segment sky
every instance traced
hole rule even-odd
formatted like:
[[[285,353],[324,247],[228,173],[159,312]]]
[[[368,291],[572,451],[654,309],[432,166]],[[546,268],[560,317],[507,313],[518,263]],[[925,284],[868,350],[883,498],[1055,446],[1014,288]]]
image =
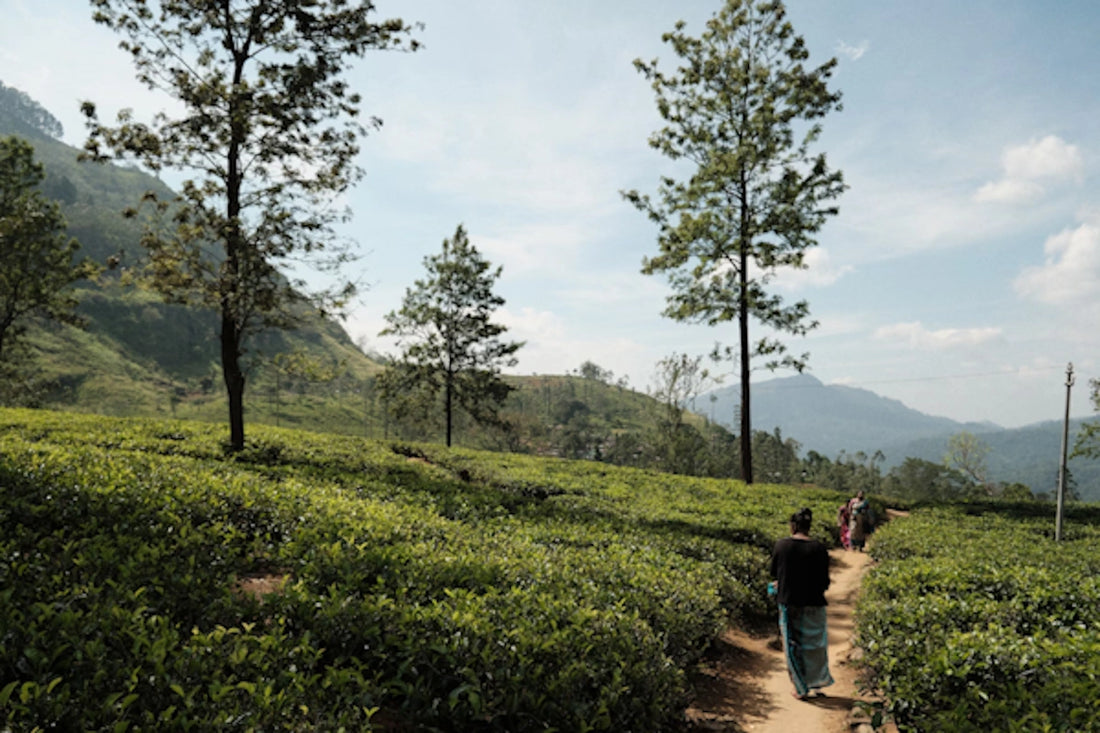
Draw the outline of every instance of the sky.
[[[1093,416],[1088,381],[1100,377],[1100,43],[1100,4],[1085,0],[1040,3],[1029,0],[787,0],[788,18],[807,44],[813,66],[837,58],[831,87],[842,92],[843,109],[826,116],[818,145],[849,186],[807,256],[808,270],[782,274],[768,286],[790,303],[805,299],[819,326],[805,337],[782,337],[792,354],[809,353],[808,373],[825,383],[864,388],[928,414],[1011,427],[1063,418],[1067,363],[1074,366],[1071,415]],[[668,281],[641,273],[642,259],[658,254],[656,227],[622,198],[622,190],[655,193],[660,176],[677,171],[646,142],[660,124],[653,91],[632,64],[639,57],[672,71],[677,58],[660,39],[679,19],[697,37],[720,0],[377,0],[378,16],[422,23],[417,53],[374,52],[356,63],[347,81],[384,125],[361,141],[360,163],[367,175],[345,197],[354,217],[342,232],[356,241],[360,258],[348,274],[367,286],[344,326],[369,351],[394,354],[394,344],[377,335],[431,257],[462,223],[475,247],[503,272],[494,289],[507,303],[495,314],[511,339],[526,341],[513,374],[563,374],[590,360],[639,391],[653,385],[658,361],[673,354],[702,355],[736,340],[736,323],[709,328],[663,318]],[[63,122],[66,142],[80,147],[85,134],[78,103],[92,99],[108,121],[124,106],[144,120],[171,103],[139,86],[115,36],[95,24],[84,0],[0,0],[0,80],[31,95]],[[734,385],[732,363],[710,367]],[[755,382],[791,375],[758,370]]]

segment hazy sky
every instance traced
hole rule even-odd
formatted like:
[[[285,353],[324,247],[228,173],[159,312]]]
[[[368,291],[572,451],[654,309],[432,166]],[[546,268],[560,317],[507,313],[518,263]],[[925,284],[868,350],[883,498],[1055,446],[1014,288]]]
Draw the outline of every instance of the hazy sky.
[[[1100,306],[1100,6],[1092,1],[937,0],[790,0],[789,18],[808,44],[814,65],[838,57],[833,85],[843,93],[844,110],[826,117],[820,149],[850,186],[807,260],[811,268],[774,283],[788,301],[806,298],[820,327],[806,338],[786,338],[792,353],[810,352],[810,373],[825,382],[863,387],[927,413],[963,420],[990,420],[1007,427],[1062,417],[1066,363],[1075,363],[1072,415],[1089,416],[1088,379],[1100,377],[1096,336]],[[564,373],[589,359],[642,390],[652,381],[656,361],[675,352],[702,354],[737,337],[735,323],[712,329],[661,318],[667,288],[663,277],[640,275],[641,258],[656,254],[656,228],[619,196],[624,188],[652,192],[670,165],[646,144],[658,123],[652,90],[631,64],[638,56],[672,69],[676,59],[659,39],[679,19],[697,36],[719,0],[379,0],[379,15],[423,22],[421,52],[368,55],[349,77],[367,112],[383,118],[384,127],[364,140],[361,163],[368,175],[347,198],[355,217],[347,231],[362,248],[357,273],[371,286],[345,327],[375,351],[391,351],[377,334],[431,254],[463,222],[473,243],[504,272],[496,290],[508,301],[498,316],[513,338],[526,340],[516,373]],[[0,81],[29,93],[63,121],[67,143],[82,144],[79,99],[96,101],[105,120],[126,106],[144,120],[165,103],[139,87],[114,35],[92,23],[88,3],[77,0],[0,0]]]

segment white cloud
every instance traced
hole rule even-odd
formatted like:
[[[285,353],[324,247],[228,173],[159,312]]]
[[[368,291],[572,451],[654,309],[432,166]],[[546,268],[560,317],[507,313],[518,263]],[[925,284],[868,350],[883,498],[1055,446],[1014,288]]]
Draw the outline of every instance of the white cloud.
[[[852,271],[853,267],[849,265],[838,265],[833,262],[828,250],[820,246],[807,249],[804,258],[805,269],[783,269],[778,272],[776,278],[777,287],[789,291],[796,291],[814,287],[821,287],[833,284],[846,274]]]
[[[980,187],[973,199],[980,203],[1021,203],[1035,200],[1043,195],[1043,187],[1032,181],[1005,178],[1000,180],[988,182]]]
[[[510,278],[535,273],[546,273],[568,274],[575,265],[577,255],[590,236],[581,226],[562,222],[562,224],[533,224],[506,229],[493,235],[481,235],[475,231],[471,232],[471,241],[493,264],[503,266],[504,276]]]
[[[1100,227],[1092,224],[1083,224],[1074,229],[1068,229],[1047,239],[1044,245],[1046,260],[1043,265],[1024,269],[1014,283],[1016,290],[1020,295],[1033,300],[1054,305],[1092,304],[1100,294]]]
[[[1002,160],[1006,177],[1013,179],[1035,179],[1050,178],[1061,179],[1079,177],[1083,168],[1083,162],[1078,148],[1065,142],[1056,136],[1049,135],[1038,141],[1008,149],[1004,154]]]
[[[563,281],[556,290],[561,298],[574,306],[606,314],[613,308],[635,311],[642,309],[649,313],[657,314],[663,307],[670,288],[661,277],[644,276],[635,269],[621,269],[613,271],[606,270],[585,272],[574,272],[568,281]]]
[[[648,362],[647,347],[627,338],[578,337],[572,334],[565,321],[553,312],[524,307],[516,311],[503,308],[498,311],[495,320],[508,328],[507,337],[511,340],[519,340],[527,342],[517,353],[519,364],[513,371],[517,373],[562,374],[578,367],[585,361],[592,361],[618,376],[629,375],[635,378],[638,364]],[[586,335],[592,332],[588,329],[584,329]]]
[[[623,206],[617,190],[624,184],[612,163],[615,154],[645,148],[646,130],[637,128],[638,122],[617,110],[618,95],[590,93],[581,96],[567,106],[532,97],[529,91],[504,85],[481,90],[476,96],[447,101],[447,115],[440,116],[417,95],[402,96],[386,114],[385,145],[378,152],[391,160],[422,166],[432,176],[423,183],[431,189],[466,200],[500,207],[505,206],[557,216],[579,212],[605,213]]]
[[[930,184],[922,180],[857,166],[850,166],[844,170],[846,181],[851,187],[840,203],[841,214],[835,223],[830,222],[825,232],[831,249],[843,254],[844,260],[858,265],[925,251],[972,245],[977,241],[998,236],[1018,224],[1007,217],[990,217],[987,212],[969,202],[965,188],[947,184]]]
[[[867,315],[848,310],[825,312],[819,315],[813,314],[819,322],[819,326],[808,334],[809,339],[823,339],[856,335],[864,335],[867,331]]]
[[[1003,331],[999,328],[982,328],[929,330],[919,322],[895,324],[878,328],[874,334],[877,339],[902,343],[913,349],[939,351],[984,345],[1001,339]]]
[[[843,41],[838,41],[835,48],[836,52],[848,58],[853,61],[857,61],[861,59],[870,48],[870,42],[867,40],[863,40],[855,45],[851,45]]]
[[[1078,148],[1053,135],[1049,135],[1038,140],[1006,149],[1002,155],[1002,179],[988,182],[979,188],[973,198],[979,202],[1004,203],[1023,203],[1036,200],[1046,192],[1040,181],[1057,182],[1080,180],[1083,172],[1083,159]]]

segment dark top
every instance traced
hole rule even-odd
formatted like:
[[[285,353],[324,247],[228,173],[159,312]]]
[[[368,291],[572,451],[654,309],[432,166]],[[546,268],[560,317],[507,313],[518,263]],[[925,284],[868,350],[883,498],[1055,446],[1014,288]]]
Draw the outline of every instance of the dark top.
[[[820,541],[811,539],[805,540],[786,537],[776,542],[771,559],[771,575],[778,580],[777,602],[790,606],[826,606],[824,592],[830,586],[828,550]]]

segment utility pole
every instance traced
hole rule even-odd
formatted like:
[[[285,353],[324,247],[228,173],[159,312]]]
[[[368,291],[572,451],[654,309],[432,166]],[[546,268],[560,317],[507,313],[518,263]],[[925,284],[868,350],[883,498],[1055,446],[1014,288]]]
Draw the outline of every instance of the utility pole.
[[[1057,508],[1055,541],[1062,541],[1062,534],[1066,472],[1069,416],[1070,410],[1070,392],[1075,380],[1073,374],[1073,366],[1070,362],[1067,367],[1066,378],[1066,400],[1061,445],[1061,451],[1057,490]]]

